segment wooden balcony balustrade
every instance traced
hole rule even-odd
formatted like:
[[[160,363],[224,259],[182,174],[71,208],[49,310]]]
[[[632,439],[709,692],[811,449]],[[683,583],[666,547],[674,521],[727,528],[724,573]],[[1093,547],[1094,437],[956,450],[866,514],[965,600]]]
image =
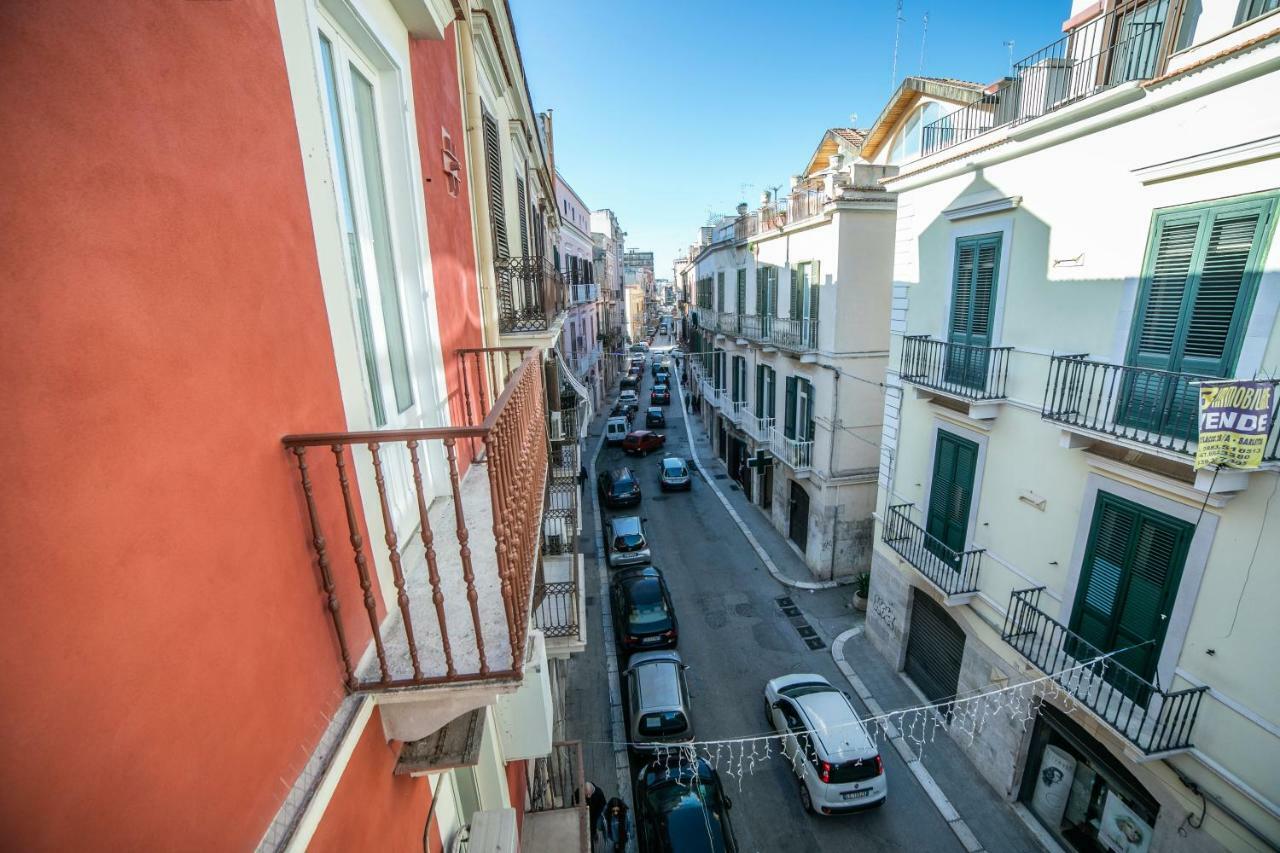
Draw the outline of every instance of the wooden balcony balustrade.
[[[464,369],[466,425],[453,427],[289,435],[282,441],[295,460],[324,605],[331,620],[349,693],[441,685],[488,679],[519,679],[523,665],[532,596],[540,560],[541,522],[549,467],[544,382],[540,353],[534,348],[517,357],[508,349],[458,351]],[[372,546],[379,534],[385,547]]]

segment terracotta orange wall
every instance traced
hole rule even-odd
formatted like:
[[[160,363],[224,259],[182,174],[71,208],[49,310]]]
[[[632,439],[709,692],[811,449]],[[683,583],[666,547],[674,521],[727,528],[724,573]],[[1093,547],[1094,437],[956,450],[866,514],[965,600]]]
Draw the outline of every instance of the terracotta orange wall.
[[[483,347],[469,189],[466,179],[466,139],[463,125],[455,26],[451,23],[443,40],[413,40],[411,44],[411,68],[428,231],[442,351],[445,357],[450,416],[453,424],[465,423],[460,364],[453,354],[457,349]],[[442,129],[448,131],[461,166],[461,182],[456,196],[449,193],[442,165]]]
[[[295,473],[279,439],[288,432],[340,429],[344,426],[274,5],[271,0],[159,3],[44,2],[0,4],[0,106],[6,118],[0,145],[1,386],[6,399],[0,444],[0,622],[6,634],[0,660],[7,686],[0,704],[0,846],[27,851],[81,849],[142,851],[194,844],[203,850],[245,850],[257,843],[341,695],[337,658],[311,555]],[[350,557],[335,550],[335,568],[350,588]],[[330,546],[344,542],[331,525]]]
[[[379,712],[375,709],[356,747],[308,848],[317,853],[351,853],[357,851],[421,851],[423,834],[432,798],[427,777],[393,776],[397,752],[384,738]],[[438,822],[433,819],[430,841],[430,853],[442,850]],[[370,797],[370,791],[378,791],[378,797]]]
[[[518,830],[522,833],[525,810],[526,783],[527,777],[527,761],[522,760],[509,762],[506,766],[506,775],[508,783],[510,806],[516,810]]]

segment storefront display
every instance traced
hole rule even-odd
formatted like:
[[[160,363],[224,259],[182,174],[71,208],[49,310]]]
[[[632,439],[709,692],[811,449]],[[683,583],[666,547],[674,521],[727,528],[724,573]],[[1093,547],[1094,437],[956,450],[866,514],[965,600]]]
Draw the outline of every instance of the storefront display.
[[[1043,705],[1037,718],[1019,795],[1040,822],[1070,849],[1087,853],[1148,853],[1158,805],[1135,778],[1100,744],[1063,713]]]

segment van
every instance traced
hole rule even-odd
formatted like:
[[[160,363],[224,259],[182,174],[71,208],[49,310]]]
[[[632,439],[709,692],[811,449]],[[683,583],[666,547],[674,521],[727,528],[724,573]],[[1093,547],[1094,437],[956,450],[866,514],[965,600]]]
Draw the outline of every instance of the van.
[[[605,439],[608,444],[612,445],[621,444],[625,438],[628,432],[627,422],[625,418],[619,417],[612,417],[607,420],[605,428]]]

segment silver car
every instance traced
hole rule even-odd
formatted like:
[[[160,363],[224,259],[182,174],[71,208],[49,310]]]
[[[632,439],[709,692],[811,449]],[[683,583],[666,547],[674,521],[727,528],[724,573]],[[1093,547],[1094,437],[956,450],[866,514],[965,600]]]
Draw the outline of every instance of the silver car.
[[[663,491],[674,490],[690,490],[692,485],[692,478],[688,467],[684,460],[677,457],[669,456],[662,459],[660,466],[660,487]]]
[[[651,554],[644,531],[643,518],[636,516],[622,516],[614,518],[608,522],[608,564],[612,567],[619,567],[650,564]]]
[[[632,655],[624,674],[628,697],[627,705],[628,738],[632,749],[639,752],[651,752],[662,746],[682,744],[694,740],[694,731],[690,710],[691,704],[685,676],[686,666],[677,652],[673,650],[639,652]]]

